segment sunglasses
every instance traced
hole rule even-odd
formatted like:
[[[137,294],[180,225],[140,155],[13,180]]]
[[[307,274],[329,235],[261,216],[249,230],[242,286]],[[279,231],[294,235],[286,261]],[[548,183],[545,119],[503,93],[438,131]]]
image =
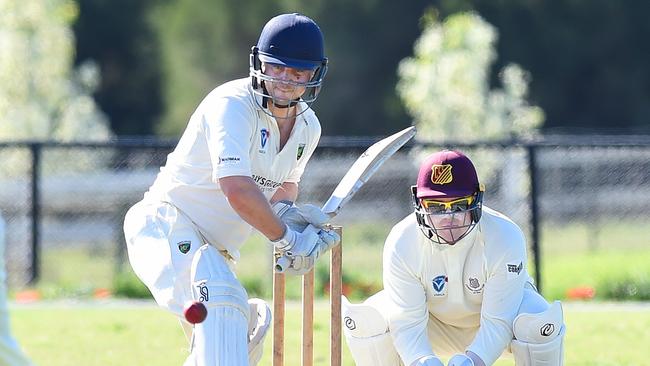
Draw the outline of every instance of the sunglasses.
[[[475,197],[473,195],[446,202],[437,201],[433,199],[422,199],[421,203],[425,210],[430,214],[439,214],[449,212],[454,212],[465,211],[471,208],[472,203],[475,201]]]

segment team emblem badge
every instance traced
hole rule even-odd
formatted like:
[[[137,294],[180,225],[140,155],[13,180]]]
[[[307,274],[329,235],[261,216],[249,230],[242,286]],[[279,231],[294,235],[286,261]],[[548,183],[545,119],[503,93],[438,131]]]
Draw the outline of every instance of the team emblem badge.
[[[304,152],[305,144],[299,144],[297,151],[297,160],[299,160],[302,156]]]
[[[442,165],[432,165],[431,183],[441,185],[451,183],[453,179],[452,172],[452,166],[449,164]]]
[[[446,294],[444,293],[445,285],[448,280],[447,276],[443,275],[439,275],[432,280],[432,285],[434,292],[434,296],[443,296]]]
[[[261,135],[261,147],[264,148],[267,143],[269,136],[270,133],[269,130],[265,129],[261,129],[260,131]]]
[[[187,254],[189,251],[191,247],[191,241],[182,241],[177,244],[180,252],[184,254]]]
[[[474,294],[478,294],[482,292],[484,285],[479,282],[478,278],[469,277],[467,285],[466,283],[465,287]]]

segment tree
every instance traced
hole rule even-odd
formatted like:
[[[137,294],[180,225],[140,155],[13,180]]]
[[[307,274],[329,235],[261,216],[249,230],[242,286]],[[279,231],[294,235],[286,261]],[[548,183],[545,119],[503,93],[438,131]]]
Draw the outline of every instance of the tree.
[[[77,52],[75,63],[82,63],[88,60],[94,60],[98,65],[102,74],[102,79],[94,93],[95,100],[104,112],[109,116],[112,130],[118,135],[150,135],[164,110],[161,87],[163,80],[158,37],[153,28],[150,13],[156,4],[167,2],[159,0],[76,0],[79,5],[79,15],[74,24]]]
[[[34,1],[2,0],[0,7],[0,84],[4,86],[0,90],[0,139],[5,140],[29,139],[70,141],[81,137],[92,140],[103,140],[111,135],[104,117],[98,109],[89,93],[96,84],[98,75],[95,67],[88,62],[75,70],[72,66],[74,48],[70,24],[76,15],[77,10],[73,2],[68,0]]]
[[[500,72],[503,89],[489,89],[490,67],[495,59],[495,43],[497,36],[495,29],[475,13],[462,13],[450,16],[441,24],[431,10],[425,17],[425,29],[415,45],[414,56],[404,59],[399,66],[398,92],[419,130],[420,139],[472,141],[490,139],[503,139],[534,134],[543,121],[543,111],[538,107],[529,105],[526,100],[528,88],[528,74],[516,64],[510,64]]]
[[[499,74],[503,89],[490,89],[490,68],[496,57],[495,46],[497,35],[496,29],[475,13],[460,13],[450,16],[442,22],[438,22],[433,11],[428,11],[424,18],[425,27],[421,36],[415,43],[414,56],[403,60],[400,64],[398,72],[400,77],[398,91],[418,130],[418,138],[424,140],[443,141],[447,140],[469,142],[481,140],[500,140],[535,135],[544,118],[542,109],[526,102],[528,87],[528,74],[516,64],[508,64]],[[509,150],[506,154],[483,151],[472,156],[483,182],[494,179],[498,169],[504,169],[502,186],[505,190],[502,201],[509,201],[508,208],[526,207],[516,202],[527,198],[529,182],[525,173],[525,159],[521,151]],[[416,151],[414,161],[419,162],[428,151]],[[524,213],[508,212],[511,216],[518,217]]]
[[[111,135],[106,118],[99,110],[90,94],[97,83],[98,77],[97,68],[91,63],[86,63],[77,68],[73,69],[74,43],[70,25],[78,13],[75,3],[68,0],[35,0],[27,2],[16,0],[0,0],[0,86],[0,140],[41,140],[70,141],[79,139],[96,141],[108,139]],[[2,164],[8,169],[15,171],[27,168],[27,164]]]

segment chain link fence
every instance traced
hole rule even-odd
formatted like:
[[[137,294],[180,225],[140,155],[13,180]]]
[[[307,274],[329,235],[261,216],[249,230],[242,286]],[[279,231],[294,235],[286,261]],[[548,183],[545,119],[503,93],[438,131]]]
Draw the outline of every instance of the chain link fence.
[[[416,143],[403,148],[384,165],[347,205],[334,220],[345,227],[363,226],[377,229],[378,235],[368,235],[373,253],[369,265],[380,269],[380,254],[385,234],[398,221],[412,211],[409,188],[415,180],[420,159],[424,153],[445,147],[461,149],[473,159],[486,186],[485,204],[506,214],[521,226],[528,238],[534,260],[531,272],[545,285],[546,271],[558,270],[552,265],[569,253],[595,253],[615,245],[624,251],[648,247],[650,234],[650,141],[632,141],[623,138],[600,141],[573,138],[569,141],[485,144],[452,144]],[[142,197],[173,148],[174,142],[140,140],[100,144],[8,143],[0,144],[0,210],[6,222],[6,264],[10,285],[19,288],[31,283],[72,291],[82,291],[86,288],[109,287],[114,276],[128,267],[122,234],[122,220],[127,209]],[[374,139],[340,139],[324,136],[303,177],[299,202],[324,203],[347,170]]]

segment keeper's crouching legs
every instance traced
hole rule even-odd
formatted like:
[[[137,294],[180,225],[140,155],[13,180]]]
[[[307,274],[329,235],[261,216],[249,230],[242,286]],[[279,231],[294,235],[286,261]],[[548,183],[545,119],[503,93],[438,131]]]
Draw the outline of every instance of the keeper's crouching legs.
[[[374,295],[361,304],[351,304],[344,295],[342,298],[342,316],[346,341],[353,358],[357,366],[396,366],[400,365],[400,359],[394,347],[392,339],[388,330],[388,322],[379,310],[378,303],[381,303],[382,292]]]
[[[513,322],[513,332],[515,337],[510,346],[517,366],[563,366],[563,340],[565,333],[561,303],[557,300],[549,306],[541,296],[530,289],[526,289],[524,299],[519,314]],[[544,306],[547,309],[540,311],[540,304]]]
[[[270,309],[267,303],[261,299],[253,298],[248,301],[250,308],[250,314],[248,328],[248,348],[249,362],[250,366],[254,366],[258,364],[261,359],[263,354],[264,342],[265,337],[268,332],[272,318]]]
[[[249,318],[251,310],[247,300],[247,293],[228,266],[224,257],[213,247],[209,245],[203,245],[195,255],[192,263],[191,278],[193,289],[193,298],[204,303],[208,313],[204,321],[194,326],[192,350],[190,357],[185,365],[200,366],[249,366],[248,349],[248,340]]]

